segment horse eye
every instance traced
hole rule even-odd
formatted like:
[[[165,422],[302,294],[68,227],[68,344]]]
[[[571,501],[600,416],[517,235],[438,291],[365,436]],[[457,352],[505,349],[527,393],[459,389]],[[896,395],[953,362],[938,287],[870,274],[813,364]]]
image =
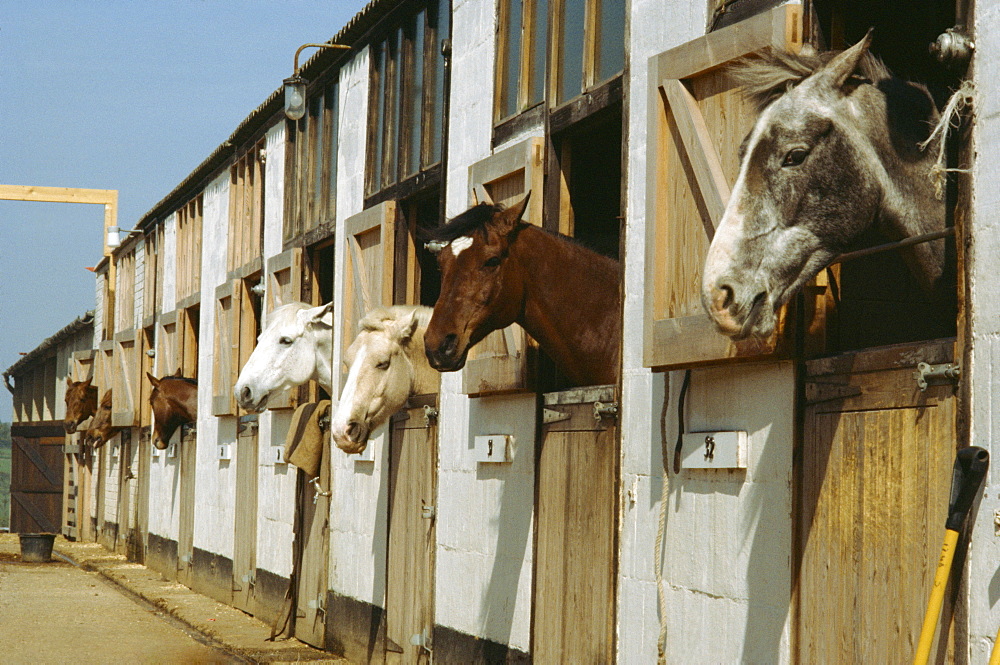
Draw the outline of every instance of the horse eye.
[[[783,167],[788,167],[801,165],[809,154],[809,150],[802,148],[794,148],[785,155],[782,164]]]
[[[390,364],[390,360],[386,360],[381,362],[376,365],[376,369],[382,370],[386,370],[389,368]]]
[[[293,342],[292,338],[286,336],[282,336],[279,340],[279,344],[286,346],[290,346]]]
[[[483,266],[488,268],[495,267],[499,266],[501,262],[500,256],[495,256],[490,258],[484,262]]]

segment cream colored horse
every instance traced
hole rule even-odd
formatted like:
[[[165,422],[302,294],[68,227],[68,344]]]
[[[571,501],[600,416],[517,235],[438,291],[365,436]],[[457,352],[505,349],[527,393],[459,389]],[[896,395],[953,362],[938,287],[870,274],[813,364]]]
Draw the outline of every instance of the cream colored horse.
[[[433,310],[423,306],[394,306],[372,310],[361,320],[359,334],[347,351],[344,360],[349,371],[331,426],[333,439],[337,446],[348,453],[360,453],[365,450],[370,434],[404,406],[411,395],[438,393],[440,381],[438,372],[430,367],[424,351],[424,334]]]

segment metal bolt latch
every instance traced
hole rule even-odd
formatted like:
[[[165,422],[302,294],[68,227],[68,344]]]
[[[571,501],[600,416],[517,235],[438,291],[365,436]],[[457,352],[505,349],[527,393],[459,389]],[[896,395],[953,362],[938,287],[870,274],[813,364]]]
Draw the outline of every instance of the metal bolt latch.
[[[313,486],[315,490],[313,501],[314,505],[318,503],[318,498],[321,496],[329,497],[333,494],[329,491],[324,491],[319,483],[319,478],[315,477],[310,480],[310,482]]]
[[[428,405],[424,405],[423,409],[424,413],[424,424],[425,428],[430,428],[435,421],[437,420],[438,416],[438,410],[432,406]]]
[[[599,422],[604,418],[616,417],[618,415],[619,407],[616,402],[604,403],[598,401],[594,403],[594,419]]]
[[[925,362],[917,364],[917,368],[913,375],[921,391],[925,391],[929,385],[953,384],[957,384],[961,374],[961,363],[931,365]]]
[[[434,519],[435,515],[435,509],[432,504],[428,504],[422,501],[422,505],[421,516],[424,519]]]
[[[711,462],[714,458],[714,452],[716,443],[713,436],[710,435],[705,437],[705,448],[704,459]]]

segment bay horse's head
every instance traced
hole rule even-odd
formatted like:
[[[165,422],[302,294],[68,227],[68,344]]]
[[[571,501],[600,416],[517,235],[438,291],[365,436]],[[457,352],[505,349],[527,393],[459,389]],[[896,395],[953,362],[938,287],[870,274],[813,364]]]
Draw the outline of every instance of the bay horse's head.
[[[702,302],[721,333],[739,339],[752,335],[767,336],[774,330],[777,310],[822,269],[873,226],[895,239],[925,231],[916,227],[929,222],[944,227],[944,208],[934,202],[927,174],[935,151],[921,152],[918,143],[927,137],[938,112],[926,88],[893,77],[881,62],[868,54],[871,31],[861,42],[838,54],[800,55],[774,53],[746,63],[736,74],[763,109],[742,146],[740,171],[703,266]],[[939,252],[921,264],[925,285],[937,280],[943,267],[942,242],[935,250],[922,245],[919,252]]]
[[[344,361],[348,369],[348,376],[331,422],[332,438],[336,445],[347,453],[360,453],[365,450],[370,434],[404,406],[414,389],[418,378],[429,370],[424,352],[424,332],[431,314],[430,307],[395,306],[373,310],[360,322],[360,332],[345,354]]]
[[[75,433],[82,422],[94,415],[97,409],[97,387],[91,385],[91,377],[85,380],[77,382],[67,379],[65,398],[66,412],[64,422],[65,431],[70,434]]]
[[[87,431],[85,439],[92,444],[95,448],[99,448],[116,435],[121,428],[112,425],[112,390],[107,390],[102,397],[90,427]]]
[[[480,203],[429,234],[428,248],[436,252],[441,275],[441,290],[424,338],[427,357],[432,367],[440,371],[456,371],[464,366],[469,349],[491,332],[511,325],[522,311],[524,296],[524,276],[518,261],[511,259],[509,251],[524,223],[520,220],[527,206],[528,195],[523,200],[505,209],[496,205]]]
[[[332,336],[332,303],[315,307],[299,302],[282,305],[269,315],[266,327],[257,339],[257,345],[241,371],[234,389],[235,397],[241,408],[251,412],[258,412],[264,409],[270,396],[285,389],[316,379],[327,391],[331,392]]]
[[[165,449],[177,428],[185,424],[195,423],[197,419],[197,380],[181,376],[179,370],[176,375],[163,377],[158,379],[148,372],[147,376],[153,388],[149,398],[153,414],[152,444],[159,449]]]

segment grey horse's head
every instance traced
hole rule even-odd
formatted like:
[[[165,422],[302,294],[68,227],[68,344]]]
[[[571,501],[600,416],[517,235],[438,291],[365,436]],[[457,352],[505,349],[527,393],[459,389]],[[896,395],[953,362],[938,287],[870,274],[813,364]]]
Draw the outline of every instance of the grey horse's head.
[[[910,164],[927,162],[916,143],[927,137],[936,110],[925,88],[893,78],[881,63],[867,54],[871,32],[860,43],[834,56],[795,56],[775,54],[767,60],[743,66],[749,91],[764,108],[741,148],[740,170],[729,201],[707,255],[703,273],[702,301],[720,332],[736,339],[773,333],[778,309],[875,222],[890,235],[912,235],[908,226],[922,213],[920,201],[914,201]],[[907,113],[891,112],[891,96],[911,105]]]

